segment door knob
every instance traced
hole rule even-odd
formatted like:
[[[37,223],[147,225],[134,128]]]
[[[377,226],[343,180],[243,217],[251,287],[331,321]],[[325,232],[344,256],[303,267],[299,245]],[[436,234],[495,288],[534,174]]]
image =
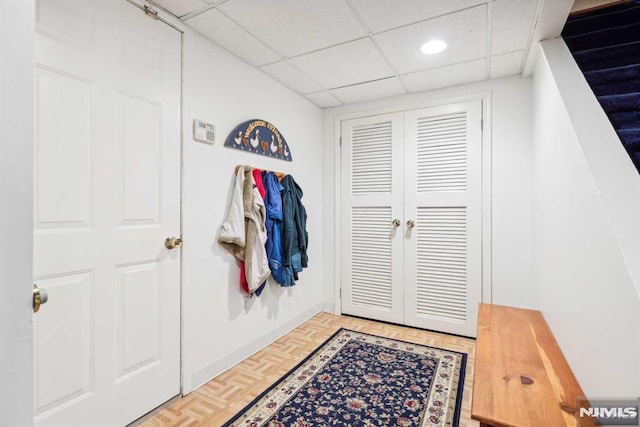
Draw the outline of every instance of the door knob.
[[[392,225],[397,228],[398,227],[401,225],[401,221],[399,219],[395,219],[392,221]]]
[[[410,229],[414,228],[415,226],[415,222],[412,220],[408,220],[406,223],[407,227]]]
[[[44,289],[40,289],[35,283],[33,286],[33,302],[32,304],[33,308],[33,312],[36,313],[39,311],[41,305],[48,302],[48,292]]]
[[[182,239],[171,236],[167,237],[164,244],[167,249],[173,249],[181,247],[182,243]]]

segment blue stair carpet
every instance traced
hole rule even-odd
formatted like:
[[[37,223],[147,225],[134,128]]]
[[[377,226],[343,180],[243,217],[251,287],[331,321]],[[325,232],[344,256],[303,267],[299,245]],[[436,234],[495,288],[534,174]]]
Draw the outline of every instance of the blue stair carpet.
[[[562,35],[576,61],[615,129],[619,137],[637,169],[640,173],[640,0],[631,0],[610,7],[576,15],[570,16],[563,30]]]

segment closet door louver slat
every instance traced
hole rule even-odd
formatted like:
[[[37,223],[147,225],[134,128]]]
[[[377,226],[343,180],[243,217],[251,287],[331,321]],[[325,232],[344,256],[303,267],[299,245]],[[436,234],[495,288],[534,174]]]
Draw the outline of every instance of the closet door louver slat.
[[[391,241],[389,237],[389,226],[391,219],[391,207],[380,208],[354,207],[352,214],[352,243],[351,247],[352,259],[352,288],[351,297],[353,304],[365,307],[377,307],[383,309],[392,310],[392,275],[390,259],[391,259]]]
[[[417,265],[421,268],[417,273],[417,314],[423,316],[429,316],[452,321],[466,321],[466,286],[450,286],[450,282],[442,281],[445,276],[434,272],[444,263],[448,272],[459,278],[459,283],[466,283],[466,221],[465,208],[446,209],[438,208],[425,208],[419,207],[417,217]],[[452,211],[458,213],[443,226],[443,222],[439,219]],[[449,304],[449,309],[444,312],[440,311],[438,307]],[[455,242],[460,245],[453,248],[447,245],[451,242]]]
[[[390,121],[377,124],[373,126],[364,125],[353,127],[351,137],[352,161],[351,169],[352,179],[352,194],[391,193],[392,125]],[[375,152],[375,156],[370,155]]]
[[[417,192],[442,191],[466,191],[466,166],[467,162],[466,149],[466,112],[453,114],[436,118],[417,118],[417,156],[416,160],[417,168]],[[447,166],[440,163],[433,164],[436,159],[446,159],[451,163],[455,163],[455,166]]]

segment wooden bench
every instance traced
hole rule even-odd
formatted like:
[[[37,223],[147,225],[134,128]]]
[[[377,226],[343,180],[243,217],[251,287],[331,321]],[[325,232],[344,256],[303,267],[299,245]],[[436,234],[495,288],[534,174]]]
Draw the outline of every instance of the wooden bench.
[[[584,398],[584,394],[543,317],[539,311],[487,304],[480,304],[477,332],[477,342],[474,371],[471,418],[479,421],[481,426],[524,426],[538,427],[577,426],[579,417],[578,398]],[[591,425],[588,419],[580,418],[580,426]]]

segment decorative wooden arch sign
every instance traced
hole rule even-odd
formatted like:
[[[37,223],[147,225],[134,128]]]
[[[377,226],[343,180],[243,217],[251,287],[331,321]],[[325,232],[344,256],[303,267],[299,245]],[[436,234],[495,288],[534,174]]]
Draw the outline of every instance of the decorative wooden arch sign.
[[[292,157],[287,143],[282,135],[275,126],[265,120],[254,119],[245,122],[237,126],[230,135],[224,145],[231,148],[288,161],[292,161]]]

